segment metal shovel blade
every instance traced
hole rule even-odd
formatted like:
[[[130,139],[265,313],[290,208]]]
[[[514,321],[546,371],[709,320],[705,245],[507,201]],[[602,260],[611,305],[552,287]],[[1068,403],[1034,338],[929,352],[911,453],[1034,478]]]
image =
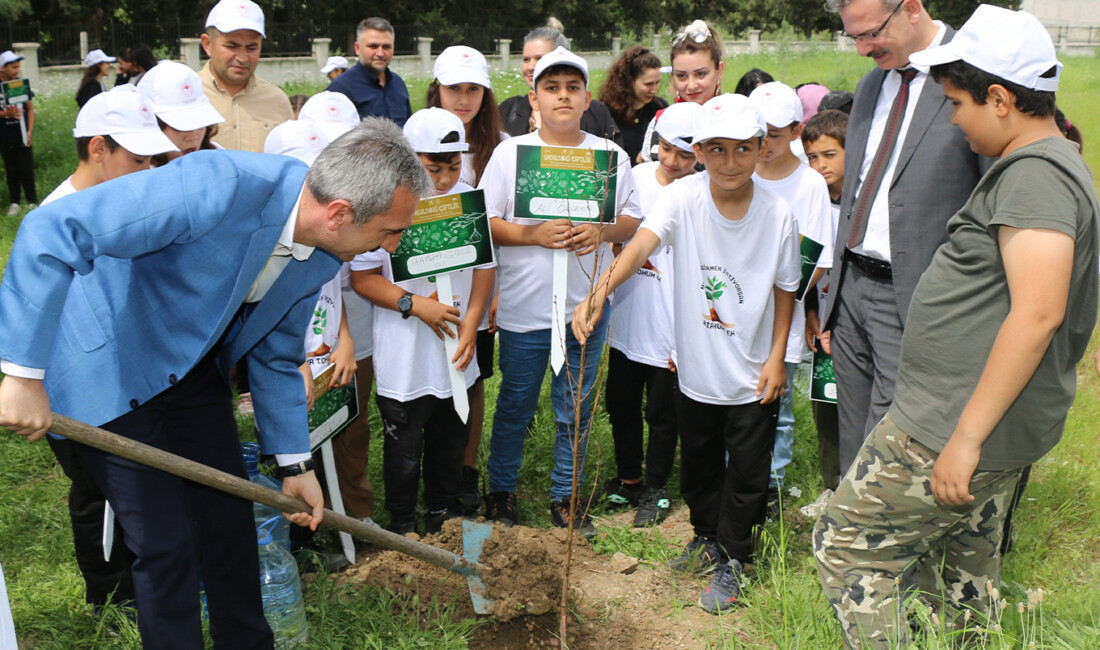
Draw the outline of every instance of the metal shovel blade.
[[[484,542],[489,538],[493,528],[491,524],[463,520],[463,557],[473,564],[480,565],[480,559]],[[480,574],[476,572],[472,572],[466,577],[474,610],[477,614],[490,614],[493,601],[486,596],[486,586]]]

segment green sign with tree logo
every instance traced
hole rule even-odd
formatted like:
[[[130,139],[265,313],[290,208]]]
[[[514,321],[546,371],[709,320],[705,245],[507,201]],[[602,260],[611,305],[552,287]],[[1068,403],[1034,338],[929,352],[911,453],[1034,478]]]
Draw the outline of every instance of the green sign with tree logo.
[[[517,161],[514,214],[516,218],[541,219],[566,219],[583,222],[615,222],[616,210],[615,204],[618,169],[618,152],[614,150],[600,150],[580,148],[519,145],[517,149]]]
[[[402,235],[396,251],[389,256],[393,281],[397,282],[482,266],[494,262],[494,257],[483,190],[439,196],[420,200],[412,224]]]

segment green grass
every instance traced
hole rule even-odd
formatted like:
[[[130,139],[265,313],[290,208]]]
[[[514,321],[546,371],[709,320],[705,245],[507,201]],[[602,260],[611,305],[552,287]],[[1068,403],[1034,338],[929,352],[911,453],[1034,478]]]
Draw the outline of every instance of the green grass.
[[[1079,371],[1079,394],[1069,414],[1063,442],[1034,467],[1031,483],[1016,516],[1016,545],[1004,565],[1004,595],[1009,605],[1001,619],[1004,635],[985,644],[993,648],[1021,647],[1041,629],[1034,619],[1017,615],[1017,602],[1027,602],[1028,589],[1044,589],[1041,647],[1075,649],[1100,646],[1100,450],[1095,443],[1100,411],[1100,383],[1092,362],[1100,336],[1096,334]],[[68,485],[45,443],[32,444],[3,433],[0,442],[0,552],[21,644],[36,648],[139,648],[137,629],[117,610],[98,617],[83,601],[83,585],[74,562],[65,500]],[[840,644],[839,630],[823,598],[809,549],[810,522],[794,516],[790,521],[769,525],[740,613],[686,637],[701,647],[835,648]],[[306,594],[311,648],[463,648],[484,620],[462,619],[450,594],[418,593],[414,600],[378,589],[360,589],[323,577],[312,582]],[[781,53],[733,57],[727,62],[726,89],[750,67],[759,67],[788,82],[818,81],[832,88],[852,88],[869,63],[850,53]],[[39,196],[44,196],[76,167],[71,132],[76,107],[68,95],[37,99],[36,167]],[[520,517],[527,523],[546,527],[554,422],[545,388],[532,437],[528,440],[520,475]],[[1094,169],[1100,168],[1100,134],[1100,117],[1093,106],[1100,93],[1100,59],[1075,58],[1067,61],[1059,103],[1086,136],[1085,157]],[[796,402],[796,447],[786,484],[800,487],[803,496],[786,505],[788,512],[813,500],[821,489],[816,467],[816,442],[808,403]],[[610,524],[602,526],[595,549],[609,555],[619,550],[657,567],[679,551],[679,540]],[[615,473],[608,418],[601,410],[594,427],[586,490]],[[372,403],[368,411],[376,437],[369,472],[378,493],[378,518],[384,521],[378,413]],[[695,589],[669,597],[667,617],[694,615]],[[19,220],[0,216],[0,270],[5,262]],[[526,89],[517,73],[493,77],[500,100]],[[920,642],[924,648],[952,648],[952,637],[937,634]],[[499,376],[488,382],[487,422],[491,422]],[[422,107],[426,83],[410,83],[414,108]],[[316,84],[290,87],[287,92],[317,92],[323,87]],[[479,460],[484,467],[489,439],[486,435]],[[597,88],[604,73],[595,70],[591,87]],[[679,497],[676,479],[669,488]]]

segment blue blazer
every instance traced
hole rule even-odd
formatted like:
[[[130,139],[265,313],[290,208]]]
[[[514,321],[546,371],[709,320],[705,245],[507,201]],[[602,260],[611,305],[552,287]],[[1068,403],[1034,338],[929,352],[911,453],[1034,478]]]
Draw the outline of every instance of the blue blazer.
[[[308,453],[307,410],[299,367],[304,360],[304,335],[321,286],[336,275],[341,260],[319,249],[307,261],[292,260],[262,300],[242,311],[243,300],[271,254],[303,186],[307,166],[291,158],[241,152],[205,151],[193,153],[159,169],[131,174],[55,201],[28,214],[20,227],[0,288],[0,358],[23,366],[47,369],[44,383],[54,411],[97,426],[113,420],[175,384],[224,337],[218,356],[223,372],[240,359],[246,359],[265,453]]]

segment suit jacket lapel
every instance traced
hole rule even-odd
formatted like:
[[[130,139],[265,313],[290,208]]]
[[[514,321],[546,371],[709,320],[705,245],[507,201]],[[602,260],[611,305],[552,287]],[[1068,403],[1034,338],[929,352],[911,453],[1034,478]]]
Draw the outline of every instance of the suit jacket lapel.
[[[902,145],[891,181],[891,187],[896,183],[915,151],[917,147],[946,101],[942,91],[942,87],[929,76],[925,81]],[[947,43],[953,38],[954,30],[947,26],[942,43]]]
[[[846,151],[851,152],[846,159],[852,163],[846,165],[841,212],[842,221],[838,230],[838,241],[846,242],[849,234],[848,217],[859,191],[859,175],[869,135],[875,107],[886,72],[876,68],[869,72],[857,93],[849,123],[845,145]],[[869,152],[870,157],[874,157],[874,152]]]

